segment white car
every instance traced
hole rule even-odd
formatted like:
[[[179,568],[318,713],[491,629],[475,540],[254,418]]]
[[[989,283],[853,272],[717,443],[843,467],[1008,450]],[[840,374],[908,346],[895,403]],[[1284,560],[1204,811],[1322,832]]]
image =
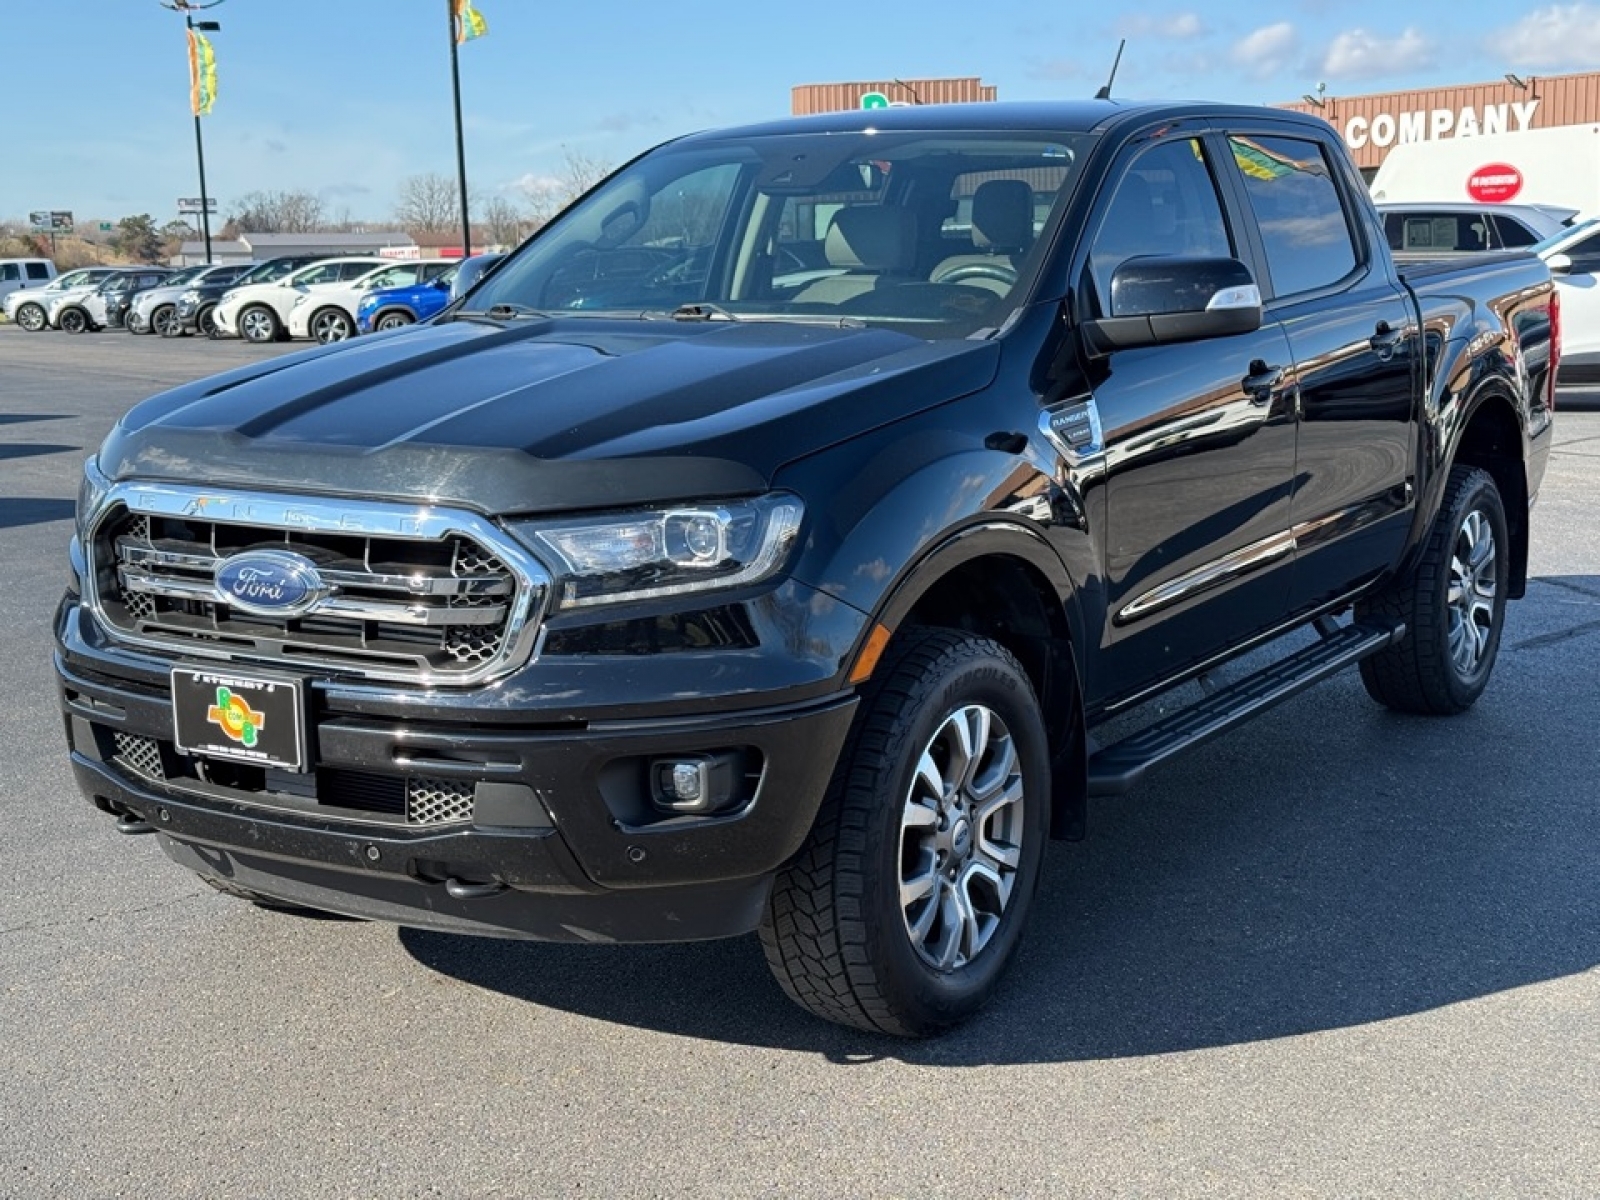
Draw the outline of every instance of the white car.
[[[38,332],[47,328],[50,305],[68,292],[84,296],[97,288],[102,281],[120,269],[109,267],[89,267],[76,269],[62,274],[45,287],[12,292],[3,299],[3,310],[6,317],[28,332]]]
[[[431,281],[455,265],[455,259],[432,259],[395,263],[371,270],[356,280],[346,283],[316,285],[294,300],[287,325],[292,338],[312,338],[323,344],[347,339],[357,334],[357,309],[364,295],[375,289],[410,286]]]
[[[377,267],[393,265],[393,260],[372,256],[350,256],[324,259],[301,268],[272,283],[252,284],[226,292],[212,314],[217,331],[223,336],[238,336],[253,342],[264,343],[280,340],[284,335],[295,299],[314,285],[353,281]]]
[[[1564,382],[1600,382],[1600,220],[1590,220],[1532,246],[1550,269],[1560,301],[1561,351],[1559,378]]]
[[[1391,250],[1452,253],[1524,248],[1565,231],[1577,215],[1576,210],[1549,205],[1455,202],[1380,203],[1376,205]]]

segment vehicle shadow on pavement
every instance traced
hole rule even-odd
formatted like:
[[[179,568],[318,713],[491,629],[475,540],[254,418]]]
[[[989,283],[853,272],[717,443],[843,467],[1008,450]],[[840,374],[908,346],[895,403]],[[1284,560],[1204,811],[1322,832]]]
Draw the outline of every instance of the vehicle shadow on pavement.
[[[792,1007],[768,975],[757,940],[668,946],[573,946],[489,941],[404,930],[401,942],[421,963],[460,980],[563,1011],[672,1034],[819,1054],[841,1062],[890,1058],[926,1065],[1021,1064],[1150,1055],[1287,1037],[1401,1017],[1589,970],[1600,963],[1600,818],[1591,781],[1600,777],[1598,672],[1600,579],[1591,576],[1533,581],[1531,619],[1513,616],[1490,690],[1470,713],[1446,719],[1397,716],[1371,704],[1351,671],[1245,728],[1153,773],[1133,796],[1096,803],[1085,844],[1055,844],[1021,954],[992,1005],[971,1023],[932,1042],[912,1043],[834,1028]]]
[[[72,500],[36,498],[0,497],[0,529],[72,519],[76,505]]]

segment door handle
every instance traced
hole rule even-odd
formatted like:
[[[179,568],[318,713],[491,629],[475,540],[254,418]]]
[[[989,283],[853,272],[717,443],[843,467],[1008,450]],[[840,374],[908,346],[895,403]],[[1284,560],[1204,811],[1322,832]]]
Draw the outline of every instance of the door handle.
[[[1250,402],[1255,405],[1265,405],[1271,402],[1273,392],[1283,381],[1284,371],[1281,366],[1266,364],[1262,359],[1255,359],[1249,365],[1249,373],[1240,383],[1241,388],[1250,398]]]

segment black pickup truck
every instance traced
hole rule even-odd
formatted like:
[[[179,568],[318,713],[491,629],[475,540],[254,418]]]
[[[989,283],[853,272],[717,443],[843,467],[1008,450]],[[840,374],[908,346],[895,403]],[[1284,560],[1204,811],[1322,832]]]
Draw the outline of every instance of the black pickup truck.
[[[1082,837],[1090,797],[1126,792],[1151,765],[1354,663],[1376,701],[1403,712],[1458,713],[1487,685],[1509,600],[1525,590],[1530,514],[1550,445],[1560,315],[1545,268],[1521,253],[1396,268],[1360,178],[1325,122],[1269,108],[1099,102],[851,112],[682,138],[645,154],[601,183],[430,323],[259,363],[164,393],[129,411],[86,466],[55,648],[72,763],[81,789],[127,833],[156,832],[166,852],[220,889],[252,900],[468,933],[583,941],[689,940],[758,932],[778,981],[813,1013],[870,1030],[926,1035],[981,1005],[1018,946],[1049,837]],[[1112,743],[1107,722],[1250,651],[1232,682]]]

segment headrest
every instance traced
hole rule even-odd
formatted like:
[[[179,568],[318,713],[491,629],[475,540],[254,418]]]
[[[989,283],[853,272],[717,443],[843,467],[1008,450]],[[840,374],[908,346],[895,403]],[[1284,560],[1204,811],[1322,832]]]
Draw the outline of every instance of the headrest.
[[[916,244],[915,214],[905,209],[874,205],[845,207],[834,214],[825,239],[825,254],[829,266],[883,272],[908,272],[915,266]]]
[[[981,184],[974,193],[972,204],[972,240],[975,247],[1005,253],[1014,253],[1025,249],[1033,241],[1033,196],[1031,187],[1023,180],[990,180]]]

